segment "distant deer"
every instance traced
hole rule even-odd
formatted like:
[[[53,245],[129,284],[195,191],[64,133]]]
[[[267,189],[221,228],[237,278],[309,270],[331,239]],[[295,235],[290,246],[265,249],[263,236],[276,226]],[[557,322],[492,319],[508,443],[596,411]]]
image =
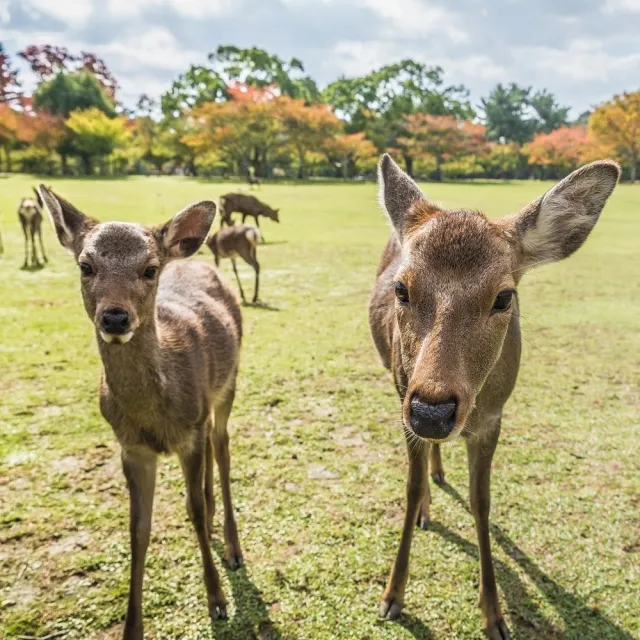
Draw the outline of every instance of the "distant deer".
[[[60,243],[73,253],[79,266],[81,290],[87,313],[94,325],[103,368],[99,406],[121,445],[122,462],[130,496],[131,569],[128,607],[123,637],[127,640],[143,639],[142,588],[145,558],[150,534],[158,454],[177,453],[186,482],[188,512],[196,532],[202,557],[210,618],[227,618],[226,603],[209,544],[214,512],[213,473],[214,455],[219,467],[224,507],[225,557],[231,570],[242,566],[243,560],[232,505],[227,424],[234,399],[241,337],[241,316],[237,296],[213,266],[197,261],[173,261],[193,255],[204,242],[215,215],[214,202],[200,202],[183,209],[165,224],[155,227],[119,222],[101,223],[85,215],[42,185],[39,191],[52,218]]]
[[[250,188],[254,186],[258,186],[258,188],[261,184],[259,179],[254,173],[250,172],[248,172],[247,176],[247,180]]]
[[[391,370],[401,402],[409,463],[406,512],[400,545],[379,610],[381,618],[396,619],[403,608],[413,528],[428,528],[430,497],[428,473],[438,485],[445,481],[439,446],[462,436],[467,447],[470,481],[470,504],[477,531],[480,561],[480,604],[485,635],[494,640],[511,638],[500,609],[490,549],[489,523],[491,462],[500,432],[502,410],[516,383],[520,358],[519,304],[516,289],[524,272],[537,265],[560,260],[573,254],[586,240],[619,178],[621,168],[612,161],[598,161],[582,167],[516,214],[493,221],[472,210],[448,210],[427,199],[412,180],[385,154],[379,165],[380,200],[394,226],[380,262],[370,306],[370,328],[384,366]]]
[[[37,191],[33,189],[37,199],[27,198],[23,198],[20,203],[18,210],[18,215],[23,231],[25,239],[25,255],[23,268],[29,267],[29,257],[31,254],[31,266],[36,267],[41,266],[36,249],[35,237],[38,237],[42,256],[44,264],[48,262],[44,248],[42,236],[42,220],[40,196]],[[29,252],[29,239],[31,246],[31,252]]]
[[[220,205],[221,227],[225,225],[231,226],[233,222],[231,214],[236,212],[242,214],[242,223],[244,224],[248,216],[253,217],[258,228],[260,228],[259,217],[263,216],[279,223],[279,209],[274,209],[265,203],[250,195],[238,193],[230,193],[220,197]]]
[[[207,244],[213,253],[216,265],[219,266],[220,258],[230,258],[242,300],[246,302],[236,265],[235,258],[236,254],[255,270],[255,281],[253,303],[258,302],[260,266],[256,255],[261,236],[259,230],[254,227],[245,225],[234,225],[222,229],[208,238]]]

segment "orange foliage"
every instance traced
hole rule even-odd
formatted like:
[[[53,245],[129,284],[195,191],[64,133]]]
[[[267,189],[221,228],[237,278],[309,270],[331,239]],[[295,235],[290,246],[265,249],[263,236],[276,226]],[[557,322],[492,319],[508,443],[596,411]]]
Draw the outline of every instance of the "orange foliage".
[[[575,168],[583,159],[588,141],[587,129],[583,126],[563,126],[549,133],[538,133],[534,138],[525,148],[525,152],[528,156],[530,164],[550,167]]]

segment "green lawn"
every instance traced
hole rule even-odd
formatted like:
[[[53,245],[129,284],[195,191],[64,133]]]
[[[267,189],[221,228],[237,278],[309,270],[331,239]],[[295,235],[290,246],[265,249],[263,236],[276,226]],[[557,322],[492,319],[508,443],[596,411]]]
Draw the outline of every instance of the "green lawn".
[[[196,539],[186,515],[181,474],[175,458],[161,463],[144,598],[147,638],[328,639],[480,638],[480,614],[476,606],[479,568],[473,521],[467,509],[466,455],[458,442],[443,449],[448,486],[433,490],[432,530],[415,533],[405,612],[397,623],[377,621],[377,606],[398,544],[403,514],[406,459],[398,402],[390,378],[378,361],[368,331],[367,300],[389,228],[378,210],[374,185],[266,185],[258,195],[281,210],[281,224],[263,223],[267,244],[258,248],[263,270],[261,296],[269,308],[244,308],[245,338],[237,399],[231,420],[233,490],[246,569],[222,573],[230,604],[230,621],[210,625]],[[564,263],[539,269],[525,277],[521,290],[524,355],[518,386],[506,408],[501,442],[495,458],[492,514],[495,563],[503,607],[515,638],[640,638],[640,258],[640,187],[619,186],[585,248]],[[0,226],[5,246],[0,272],[0,638],[67,633],[66,638],[119,638],[126,604],[128,560],[127,496],[114,437],[99,413],[96,394],[100,366],[92,328],[80,301],[77,267],[58,244],[48,223],[44,231],[50,264],[40,272],[22,271],[22,235],[15,212],[20,196],[29,195],[33,180],[25,176],[0,179]],[[166,178],[134,178],[124,181],[52,181],[53,188],[95,217],[158,223],[193,200],[210,199],[239,186]],[[494,216],[513,211],[537,196],[548,185],[531,183],[425,185],[428,194],[447,205],[479,208]],[[217,513],[214,546],[221,567],[221,513]],[[252,293],[252,271],[242,268],[247,292]]]

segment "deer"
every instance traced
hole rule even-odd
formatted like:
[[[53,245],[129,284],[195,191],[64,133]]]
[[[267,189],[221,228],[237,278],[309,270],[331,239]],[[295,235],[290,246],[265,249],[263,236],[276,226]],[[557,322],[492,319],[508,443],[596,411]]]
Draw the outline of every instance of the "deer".
[[[226,565],[232,570],[243,566],[243,557],[234,516],[230,483],[230,458],[227,426],[234,400],[242,334],[241,312],[237,295],[213,265],[184,259],[196,253],[208,234],[216,212],[216,203],[206,201],[195,203],[178,212],[165,224],[150,227],[126,222],[101,222],[87,215],[43,185],[38,189],[62,246],[72,253],[78,265],[82,298],[87,315],[94,326],[102,367],[99,400],[102,415],[110,425],[120,446],[122,466],[129,494],[131,559],[128,604],[123,635],[124,640],[143,639],[142,592],[145,558],[150,538],[157,460],[161,454],[177,454],[186,484],[187,510],[195,531],[201,553],[210,619],[227,619],[227,604],[210,548],[215,502],[213,487],[214,458],[218,466],[222,490]]]
[[[260,179],[254,174],[250,171],[249,171],[247,175],[247,181],[250,189],[254,186],[260,187],[261,185]]]
[[[399,546],[379,608],[380,618],[395,620],[403,610],[414,527],[427,529],[430,521],[429,471],[436,485],[445,482],[440,446],[459,438],[465,442],[468,458],[470,507],[477,533],[480,564],[479,604],[484,634],[492,640],[505,640],[511,637],[500,608],[492,560],[489,528],[491,464],[500,433],[503,408],[515,386],[520,364],[521,345],[517,288],[524,273],[536,266],[565,259],[580,248],[595,225],[620,176],[620,168],[614,161],[602,160],[581,167],[517,213],[490,220],[477,210],[449,210],[428,199],[414,181],[385,153],[378,164],[379,201],[393,228],[380,260],[369,308],[370,332],[384,367],[391,371],[402,408],[402,423],[407,446],[408,470],[405,517]]]
[[[20,202],[18,209],[18,216],[23,230],[25,241],[25,254],[23,268],[29,268],[29,258],[31,255],[31,267],[38,267],[42,266],[37,253],[35,238],[37,236],[39,240],[40,249],[44,263],[48,262],[43,243],[42,234],[42,219],[40,197],[37,191],[33,189],[36,196],[35,200],[31,198],[23,198]],[[29,239],[31,246],[31,253],[29,250]]]
[[[251,195],[238,193],[230,193],[220,197],[221,228],[225,225],[230,226],[233,224],[232,213],[237,212],[242,214],[242,223],[244,224],[248,216],[253,217],[258,228],[260,228],[259,217],[263,216],[279,223],[279,209],[274,209]]]
[[[258,300],[260,267],[256,255],[261,236],[260,232],[257,228],[246,225],[234,225],[222,229],[209,237],[206,242],[213,254],[216,266],[219,266],[221,258],[230,258],[243,303],[247,303],[245,298],[234,257],[239,256],[255,270],[254,296],[252,301],[255,305]]]

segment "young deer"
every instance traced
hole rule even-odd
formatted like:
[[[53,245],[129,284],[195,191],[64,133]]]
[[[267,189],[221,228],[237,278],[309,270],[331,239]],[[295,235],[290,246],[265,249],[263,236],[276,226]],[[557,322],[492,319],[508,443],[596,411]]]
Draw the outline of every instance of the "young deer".
[[[224,507],[224,532],[227,564],[233,569],[242,566],[243,562],[232,506],[227,425],[235,394],[241,336],[241,316],[237,297],[213,266],[196,261],[172,262],[193,255],[205,240],[215,215],[215,203],[205,201],[187,207],[162,226],[153,227],[117,222],[102,223],[86,216],[42,185],[39,190],[62,245],[74,254],[80,270],[81,291],[88,316],[94,324],[103,370],[100,391],[100,407],[121,445],[122,463],[130,495],[131,566],[129,600],[124,633],[125,640],[142,639],[142,588],[145,558],[150,535],[157,460],[158,454],[177,453],[186,482],[188,511],[196,532],[202,557],[210,617],[226,619],[226,603],[209,544],[214,509],[213,476],[214,455],[219,467]]]
[[[370,306],[370,328],[383,363],[392,373],[401,402],[409,463],[406,512],[400,545],[380,607],[381,618],[396,619],[403,608],[413,527],[428,527],[430,498],[428,471],[439,485],[445,481],[439,446],[462,435],[467,448],[470,480],[470,502],[478,537],[480,561],[480,604],[485,635],[494,640],[511,638],[500,610],[490,548],[489,523],[491,462],[500,432],[502,410],[515,385],[520,361],[520,337],[517,286],[524,272],[539,264],[560,260],[574,253],[584,243],[618,181],[620,169],[613,161],[600,161],[582,167],[516,214],[492,221],[475,211],[445,209],[426,198],[413,181],[385,154],[379,165],[380,200],[394,227],[380,262]]]
[[[31,266],[36,267],[41,266],[37,253],[35,237],[38,237],[43,260],[44,264],[48,262],[44,248],[42,236],[42,215],[40,209],[42,205],[40,201],[38,192],[34,189],[36,196],[36,200],[29,198],[23,198],[20,203],[18,210],[18,215],[23,231],[25,239],[25,255],[23,268],[29,267],[29,238],[31,242]]]
[[[255,281],[253,303],[258,301],[260,266],[257,260],[257,247],[261,238],[260,232],[257,228],[245,225],[234,225],[222,229],[208,238],[207,243],[214,256],[216,266],[219,266],[220,258],[230,258],[242,300],[246,302],[236,265],[235,256],[239,256],[255,270]]]

